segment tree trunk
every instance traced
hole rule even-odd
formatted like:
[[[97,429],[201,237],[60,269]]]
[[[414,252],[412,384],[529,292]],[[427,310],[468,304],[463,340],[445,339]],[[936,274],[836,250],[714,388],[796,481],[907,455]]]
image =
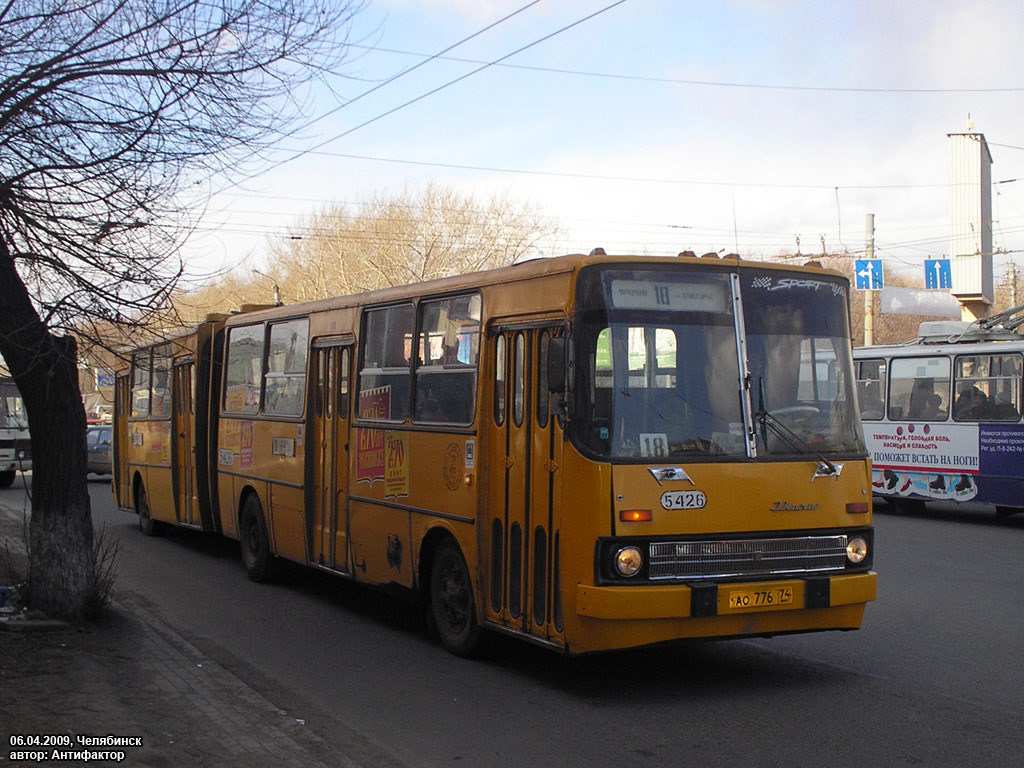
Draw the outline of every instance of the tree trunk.
[[[32,450],[32,502],[30,528],[30,598],[32,607],[56,618],[77,622],[90,617],[96,608],[92,519],[85,468],[85,416],[77,378],[77,345],[73,337],[55,337],[42,322],[17,271],[6,242],[0,241],[0,350],[23,397],[29,420]]]

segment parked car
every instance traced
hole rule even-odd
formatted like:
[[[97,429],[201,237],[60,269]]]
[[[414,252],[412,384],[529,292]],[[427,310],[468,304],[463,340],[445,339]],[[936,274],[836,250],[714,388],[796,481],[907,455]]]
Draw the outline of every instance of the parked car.
[[[87,473],[112,474],[112,426],[88,426],[86,432],[87,454]]]

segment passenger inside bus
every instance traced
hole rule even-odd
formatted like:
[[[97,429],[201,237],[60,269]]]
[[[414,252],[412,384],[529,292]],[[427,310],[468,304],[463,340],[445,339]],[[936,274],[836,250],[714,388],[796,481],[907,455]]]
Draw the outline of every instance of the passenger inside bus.
[[[858,400],[860,409],[861,417],[868,420],[877,420],[882,418],[884,414],[884,404],[880,395],[879,388],[879,382],[876,381],[860,382],[860,389],[858,393]]]
[[[982,418],[987,404],[988,397],[976,386],[967,383],[962,386],[954,406],[954,419],[959,420],[976,420]]]
[[[908,418],[915,420],[933,420],[945,418],[945,413],[941,407],[942,399],[934,390],[934,382],[930,379],[922,379],[916,383],[910,397],[908,412]]]

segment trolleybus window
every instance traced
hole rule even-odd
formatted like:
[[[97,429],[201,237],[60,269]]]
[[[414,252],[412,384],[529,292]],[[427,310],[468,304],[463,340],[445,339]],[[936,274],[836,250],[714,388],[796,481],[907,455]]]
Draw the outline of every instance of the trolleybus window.
[[[881,420],[885,413],[884,403],[886,374],[886,363],[884,359],[855,360],[858,403],[862,420]]]
[[[957,393],[953,408],[953,418],[957,421],[1016,421],[1020,418],[1021,358],[1019,354],[958,355],[955,364],[955,389]]]
[[[950,361],[948,357],[931,357],[927,358],[901,358],[891,360],[890,375],[889,418],[893,420],[944,421],[948,417],[950,392]]]

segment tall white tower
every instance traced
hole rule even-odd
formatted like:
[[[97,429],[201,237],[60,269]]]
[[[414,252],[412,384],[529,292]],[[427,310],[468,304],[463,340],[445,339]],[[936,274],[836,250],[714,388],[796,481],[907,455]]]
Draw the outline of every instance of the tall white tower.
[[[992,210],[991,155],[984,135],[974,132],[974,121],[968,118],[966,133],[947,134],[950,141],[950,245],[952,294],[960,301],[964,320],[973,320],[988,316],[993,300]]]

